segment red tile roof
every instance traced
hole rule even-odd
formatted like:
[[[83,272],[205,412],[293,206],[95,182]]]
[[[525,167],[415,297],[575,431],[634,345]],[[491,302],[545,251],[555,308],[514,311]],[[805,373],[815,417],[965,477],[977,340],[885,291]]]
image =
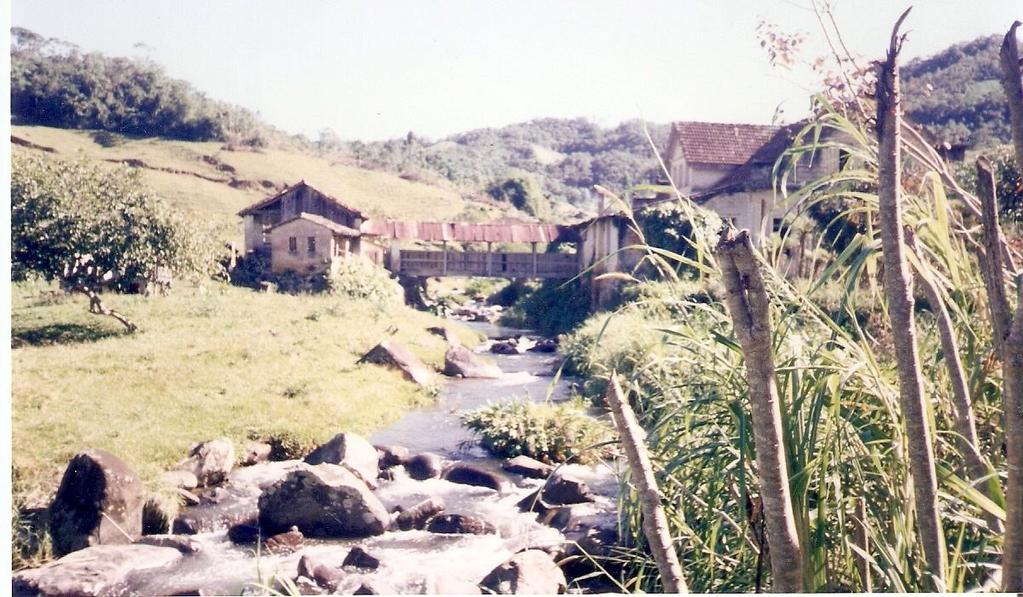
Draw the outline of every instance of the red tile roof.
[[[731,165],[741,165],[746,163],[762,148],[771,141],[782,127],[767,125],[681,121],[673,124],[674,131],[686,160],[691,163]]]

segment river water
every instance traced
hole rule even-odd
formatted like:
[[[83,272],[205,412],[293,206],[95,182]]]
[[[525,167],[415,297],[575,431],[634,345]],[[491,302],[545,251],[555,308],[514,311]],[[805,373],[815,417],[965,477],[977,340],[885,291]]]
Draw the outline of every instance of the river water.
[[[434,593],[475,583],[517,551],[530,547],[552,547],[565,542],[561,532],[538,522],[535,514],[520,512],[515,504],[540,486],[543,481],[511,477],[502,491],[451,483],[440,479],[414,481],[400,472],[393,481],[381,482],[375,494],[388,509],[412,506],[428,498],[439,498],[445,503],[445,513],[472,515],[492,523],[497,529],[497,535],[443,535],[419,531],[389,531],[379,536],[355,540],[306,540],[303,549],[293,554],[282,556],[255,553],[251,547],[233,545],[224,531],[195,535],[202,548],[199,554],[187,556],[172,570],[142,575],[131,582],[133,591],[142,594],[194,594],[200,587],[203,594],[234,594],[259,591],[258,586],[272,586],[275,578],[295,578],[299,558],[306,553],[339,564],[352,546],[359,545],[381,561],[378,571],[351,574],[349,591],[366,579],[390,593]],[[460,424],[458,414],[492,403],[526,397],[535,401],[568,399],[573,379],[554,377],[560,359],[552,354],[530,353],[519,355],[491,355],[506,375],[496,380],[453,379],[446,382],[433,406],[412,411],[390,426],[371,435],[371,443],[404,445],[414,454],[427,451],[498,470],[501,464],[476,446],[474,438]],[[617,481],[609,467],[566,466],[570,473],[586,481],[597,496],[597,502],[589,506],[592,516],[614,518]],[[294,463],[267,463],[237,470],[232,482],[254,487],[280,477],[281,471]],[[517,332],[483,324],[469,324],[493,338]]]

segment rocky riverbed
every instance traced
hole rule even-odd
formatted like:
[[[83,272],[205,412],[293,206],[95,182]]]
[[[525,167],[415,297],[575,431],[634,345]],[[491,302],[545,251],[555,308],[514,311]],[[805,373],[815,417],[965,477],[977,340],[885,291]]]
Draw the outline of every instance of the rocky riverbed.
[[[260,593],[270,589],[307,594],[440,593],[550,593],[584,589],[572,579],[591,570],[580,556],[580,548],[599,556],[615,541],[617,480],[610,468],[569,465],[555,469],[524,457],[505,462],[488,457],[459,423],[458,413],[497,401],[528,396],[535,400],[567,398],[570,380],[552,380],[558,357],[543,347],[545,340],[491,328],[497,338],[476,349],[491,352],[502,375],[487,379],[453,378],[443,385],[435,406],[408,413],[402,420],[366,439],[343,431],[301,460],[269,462],[267,449],[257,444],[237,448],[224,439],[196,444],[178,469],[165,477],[190,502],[165,529],[152,521],[135,475],[114,456],[93,450],[78,456],[68,470],[51,511],[51,520],[63,521],[56,535],[66,556],[40,569],[19,572],[13,581],[16,594],[223,594]]]

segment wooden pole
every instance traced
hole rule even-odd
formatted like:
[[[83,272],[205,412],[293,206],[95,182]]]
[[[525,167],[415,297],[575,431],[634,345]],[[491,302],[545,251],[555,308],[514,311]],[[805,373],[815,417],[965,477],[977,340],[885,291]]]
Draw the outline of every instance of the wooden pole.
[[[532,276],[536,278],[538,269],[537,264],[537,245],[536,241],[531,243],[532,257]]]
[[[442,275],[446,275],[448,267],[448,254],[447,241],[443,241],[442,246],[443,255],[442,268]]]
[[[662,504],[662,497],[658,489],[653,469],[644,440],[645,435],[623,393],[616,373],[612,373],[605,399],[612,413],[615,424],[619,432],[639,498],[643,517],[642,526],[659,571],[664,593],[688,593],[688,588],[673,544],[667,519]]]
[[[486,267],[486,273],[488,277],[492,275],[492,242],[487,242]]]
[[[867,518],[866,497],[857,497],[856,508],[855,533],[856,545],[862,550],[864,554],[869,554],[869,540],[867,524]],[[866,555],[859,554],[855,554],[856,565],[861,581],[860,592],[864,593],[868,593],[872,592],[872,582],[870,572],[870,563]]]

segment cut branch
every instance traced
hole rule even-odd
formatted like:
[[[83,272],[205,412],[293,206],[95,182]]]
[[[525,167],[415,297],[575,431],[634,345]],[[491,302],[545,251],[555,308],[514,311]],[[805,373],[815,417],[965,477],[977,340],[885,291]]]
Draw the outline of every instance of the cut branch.
[[[721,238],[717,251],[726,289],[726,302],[744,357],[749,389],[756,458],[767,529],[767,541],[771,557],[771,567],[775,591],[792,593],[804,591],[804,574],[802,557],[791,499],[786,457],[783,443],[780,402],[776,384],[768,297],[748,231],[729,230]]]
[[[653,469],[644,441],[645,435],[624,395],[616,374],[612,374],[605,397],[619,432],[638,494],[643,517],[642,526],[661,577],[664,593],[689,593],[673,543]]]
[[[89,309],[91,313],[108,316],[112,317],[124,325],[129,333],[137,332],[137,325],[118,312],[108,308],[104,305],[100,296],[95,290],[88,288],[80,288],[80,291],[84,293],[89,298],[90,304]]]
[[[915,510],[926,565],[934,579],[935,589],[944,591],[946,568],[945,545],[938,509],[936,476],[932,433],[930,428],[916,339],[910,274],[906,258],[901,208],[901,105],[898,57],[904,36],[899,34],[899,28],[908,14],[908,9],[898,20],[892,32],[886,60],[880,64],[877,85],[877,132],[879,143],[879,218],[884,264],[883,282],[893,334],[899,382],[900,400],[907,433]]]
[[[1010,114],[1011,134],[1014,146],[1017,163],[1023,169],[1023,82],[1021,72],[1021,62],[1016,34],[1017,29],[1022,23],[1016,20],[1005,35],[1000,51],[1000,59],[1002,74],[1002,85],[1008,101]]]

